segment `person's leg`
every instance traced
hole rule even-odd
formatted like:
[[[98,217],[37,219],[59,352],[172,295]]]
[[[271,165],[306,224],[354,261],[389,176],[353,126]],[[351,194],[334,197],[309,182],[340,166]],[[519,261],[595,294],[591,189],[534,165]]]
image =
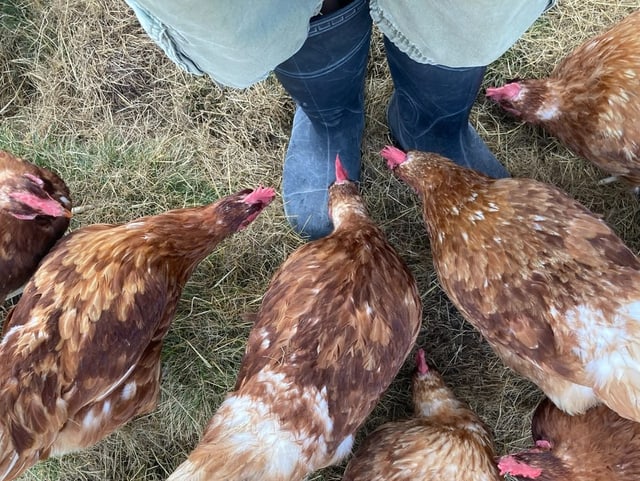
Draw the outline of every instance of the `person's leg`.
[[[506,177],[510,174],[497,160],[469,122],[469,115],[479,90],[486,67],[452,68],[436,65],[422,64],[412,60],[385,37],[385,46],[388,62],[395,87],[387,112],[388,122],[392,137],[405,150],[412,149],[435,152],[454,160],[458,164],[478,170],[494,178]]]
[[[395,88],[388,110],[388,120],[391,133],[402,148],[439,152],[462,165],[474,168],[494,177],[508,176],[508,172],[496,159],[469,123],[469,113],[478,93],[486,67],[506,51],[553,1],[546,0],[478,0],[463,2],[444,2],[437,0],[371,0],[371,16],[385,36],[385,48]]]
[[[364,80],[368,57],[371,32],[371,21],[367,0],[356,0],[333,12],[317,16],[311,21],[308,39],[297,53],[274,69],[276,76],[297,105],[283,172],[283,193],[285,213],[293,228],[303,236],[313,239],[327,235],[333,229],[328,215],[328,187],[335,179],[335,156],[339,154],[351,180],[358,180],[360,172],[360,148],[364,123]]]

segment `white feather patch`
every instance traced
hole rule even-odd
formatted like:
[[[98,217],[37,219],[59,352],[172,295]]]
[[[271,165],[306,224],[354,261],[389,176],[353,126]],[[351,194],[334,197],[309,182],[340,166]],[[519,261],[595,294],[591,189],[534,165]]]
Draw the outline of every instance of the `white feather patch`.
[[[328,452],[327,439],[333,439],[334,424],[329,409],[328,396],[326,386],[320,389],[310,386],[302,387],[291,380],[283,373],[265,369],[253,377],[253,382],[260,383],[265,391],[265,398],[257,399],[247,395],[233,395],[226,399],[218,412],[222,416],[228,441],[233,443],[241,451],[247,449],[247,446],[259,447],[269,463],[268,472],[279,474],[273,478],[282,479],[289,479],[294,471],[302,464],[312,471],[339,461],[349,454],[354,441],[352,434],[341,440],[335,452]],[[307,413],[309,428],[304,424],[294,423],[301,427],[295,429],[285,424],[287,419],[281,419],[283,403],[290,404],[293,411],[295,406],[301,406]],[[280,407],[279,412],[271,407],[276,404]]]
[[[225,400],[221,408],[225,411],[224,421],[225,429],[229,434],[227,441],[237,446],[239,452],[249,449],[254,449],[258,448],[268,455],[270,463],[268,471],[273,474],[275,479],[286,479],[291,477],[302,455],[301,446],[293,433],[282,429],[279,420],[271,411],[268,405],[257,399],[246,396],[231,396]]]
[[[137,390],[137,386],[136,382],[133,381],[128,383],[124,386],[121,395],[121,399],[126,400],[131,399],[135,394]]]
[[[555,104],[548,105],[543,107],[536,112],[536,116],[541,120],[550,120],[554,118],[558,115],[559,111],[558,109],[558,105],[554,103]]]
[[[137,229],[141,228],[145,226],[145,223],[141,221],[134,221],[136,222],[131,222],[127,224],[126,223],[124,228],[134,230],[132,229]]]
[[[565,313],[566,324],[576,336],[576,346],[573,351],[586,363],[585,367],[586,371],[594,380],[596,387],[602,387],[610,380],[624,376],[625,369],[640,371],[640,347],[628,328],[628,323],[640,322],[640,301],[635,301],[620,307],[613,316],[606,318],[602,311],[585,305],[581,305]]]

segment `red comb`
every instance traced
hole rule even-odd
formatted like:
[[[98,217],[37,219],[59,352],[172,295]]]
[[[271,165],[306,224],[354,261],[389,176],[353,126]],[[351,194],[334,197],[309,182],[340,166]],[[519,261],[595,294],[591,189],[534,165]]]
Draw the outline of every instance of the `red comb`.
[[[425,357],[425,353],[424,349],[419,349],[416,353],[416,364],[417,372],[422,375],[426,374],[429,370],[429,368],[426,362]]]
[[[521,91],[521,87],[519,83],[513,82],[500,87],[487,88],[486,93],[486,97],[498,102],[502,100],[510,100],[515,98]]]
[[[404,162],[407,157],[406,153],[399,149],[395,147],[391,146],[387,146],[382,149],[381,154],[383,158],[387,161],[388,168],[393,169]]]
[[[535,468],[517,460],[514,456],[504,456],[499,459],[498,466],[501,476],[508,474],[515,476],[519,476],[534,479],[538,478],[541,474],[542,470],[538,468]]]
[[[348,174],[344,168],[340,159],[339,155],[336,155],[335,165],[336,177],[336,183],[342,183],[349,180]]]
[[[550,450],[552,449],[552,445],[548,440],[540,439],[535,442],[536,447],[545,450]]]
[[[242,201],[248,204],[256,204],[260,203],[265,205],[270,203],[275,197],[275,190],[272,188],[267,188],[259,186],[245,197]]]

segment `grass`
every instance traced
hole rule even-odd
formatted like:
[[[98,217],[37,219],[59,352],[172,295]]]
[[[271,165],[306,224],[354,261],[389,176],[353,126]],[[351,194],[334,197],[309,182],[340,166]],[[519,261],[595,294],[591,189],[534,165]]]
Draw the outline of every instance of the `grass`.
[[[281,188],[281,171],[294,105],[273,77],[244,91],[221,88],[206,79],[182,74],[144,34],[124,2],[103,0],[7,0],[0,4],[0,147],[54,169],[69,183],[75,204],[95,207],[73,217],[72,229],[93,223],[125,221],[172,208],[205,203],[233,191],[262,184]],[[133,421],[91,450],[40,463],[23,476],[23,480],[163,480],[196,444],[206,422],[233,384],[250,325],[244,314],[255,311],[271,275],[291,251],[303,243],[287,225],[279,198],[252,226],[224,244],[198,268],[186,288],[164,347],[162,392],[157,411]],[[362,190],[373,216],[414,271],[424,302],[424,326],[419,339],[430,359],[461,398],[467,401],[493,428],[500,453],[527,445],[529,437],[529,415],[541,396],[536,387],[505,368],[475,330],[464,321],[441,291],[431,264],[426,236],[413,194],[390,175],[377,153],[389,140],[385,122],[385,109],[392,87],[379,36],[375,34],[367,79],[367,123],[363,147]],[[636,253],[640,250],[638,205],[621,185],[596,185],[603,174],[540,130],[520,124],[479,96],[471,119],[494,152],[515,176],[528,176],[559,185],[607,220]],[[575,45],[640,6],[637,1],[561,0],[559,6],[538,21],[506,54],[488,68],[484,86],[499,84],[512,77],[543,76]],[[387,420],[407,415],[410,365],[406,365],[359,435]],[[340,466],[314,474],[313,480],[340,480]],[[0,308],[0,320],[11,306],[11,301]]]

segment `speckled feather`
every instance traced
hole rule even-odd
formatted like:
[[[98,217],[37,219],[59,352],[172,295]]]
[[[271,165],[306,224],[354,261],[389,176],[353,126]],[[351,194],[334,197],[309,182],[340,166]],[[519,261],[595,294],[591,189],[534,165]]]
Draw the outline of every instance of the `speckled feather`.
[[[456,399],[452,391],[447,388],[439,374],[430,369],[426,374],[414,374],[413,389],[414,417],[384,424],[365,439],[348,464],[342,481],[442,481],[501,481],[494,461],[495,449],[492,436],[489,429],[466,404]]]
[[[251,331],[235,389],[227,398],[209,424],[198,446],[169,480],[242,480],[287,481],[300,480],[313,471],[338,462],[348,454],[356,431],[395,376],[415,341],[421,322],[421,302],[414,279],[402,260],[367,216],[354,183],[335,184],[330,190],[330,209],[336,228],[330,236],[304,245],[288,257],[271,280]]]
[[[40,459],[90,446],[135,416],[152,410],[155,406],[159,385],[161,344],[173,317],[183,286],[197,264],[225,238],[243,227],[272,200],[250,204],[242,201],[250,191],[243,191],[208,206],[177,210],[119,225],[95,225],[82,228],[63,238],[45,258],[7,320],[6,333],[0,345],[0,364],[6,367],[0,371],[0,480],[11,480]]]
[[[538,446],[510,456],[515,461],[540,470],[540,474],[535,479],[539,481],[635,481],[640,479],[640,424],[621,417],[605,406],[597,406],[580,415],[570,416],[562,412],[546,399],[537,408],[532,420],[532,435]],[[515,477],[524,481],[531,478]],[[541,445],[540,440],[547,442]]]
[[[507,109],[528,122],[541,125],[576,153],[591,161],[605,171],[627,179],[633,186],[640,186],[640,34],[640,11],[636,11],[604,32],[584,42],[560,62],[549,77],[544,79],[529,79],[516,82],[523,88],[516,98],[499,100]]]
[[[60,201],[67,209],[71,209],[71,199],[68,188],[62,179],[52,172],[16,157],[5,151],[0,151],[0,303],[11,292],[23,285],[33,273],[41,259],[64,233],[69,225],[69,217],[39,216],[32,220],[21,220],[9,214],[8,210],[13,208],[12,203],[8,196],[9,192],[15,191],[25,183],[24,174],[30,174],[43,180],[43,189],[53,198]]]
[[[412,151],[394,172],[416,190],[423,202],[423,215],[428,229],[433,260],[443,289],[468,321],[476,327],[509,366],[537,383],[554,402],[569,413],[578,413],[601,401],[623,416],[640,421],[640,261],[602,220],[555,187],[527,179],[490,179],[474,171],[460,167],[440,156]]]

